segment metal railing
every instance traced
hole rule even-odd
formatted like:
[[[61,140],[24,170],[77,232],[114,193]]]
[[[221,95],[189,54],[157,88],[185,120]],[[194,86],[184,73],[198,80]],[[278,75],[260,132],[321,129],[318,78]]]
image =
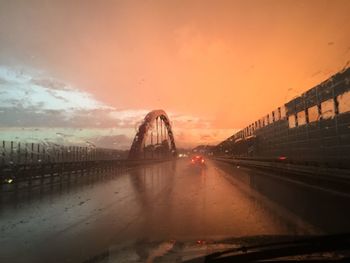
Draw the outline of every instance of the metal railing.
[[[9,165],[15,165],[47,163],[58,163],[75,162],[90,161],[113,160],[121,159],[120,151],[112,149],[108,149],[76,146],[65,146],[49,143],[27,143],[12,141],[0,141],[0,165],[4,166]]]
[[[55,144],[47,144],[27,143],[11,141],[1,141],[0,150],[0,192],[10,189],[27,188],[29,187],[54,183],[55,181],[70,180],[70,176],[76,177],[95,174],[104,171],[112,171],[123,172],[133,167],[154,163],[167,160],[165,159],[150,159],[132,160],[122,159],[121,151],[112,149],[94,148],[74,146],[63,146]]]

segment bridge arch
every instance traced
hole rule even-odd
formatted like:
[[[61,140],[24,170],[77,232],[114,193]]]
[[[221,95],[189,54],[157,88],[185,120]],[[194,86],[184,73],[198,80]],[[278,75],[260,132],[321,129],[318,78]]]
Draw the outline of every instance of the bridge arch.
[[[138,128],[138,129],[129,152],[129,159],[138,159],[142,158],[142,153],[145,147],[145,144],[148,133],[151,131],[151,142],[153,139],[153,129],[155,123],[156,129],[157,143],[159,146],[159,139],[158,141],[159,136],[158,131],[158,123],[160,120],[160,128],[162,133],[166,131],[167,135],[165,134],[166,139],[169,138],[170,144],[170,151],[173,156],[176,155],[176,147],[170,121],[165,111],[163,110],[153,110],[146,115],[143,121]],[[161,135],[161,143],[163,143]],[[164,129],[163,127],[164,124]]]

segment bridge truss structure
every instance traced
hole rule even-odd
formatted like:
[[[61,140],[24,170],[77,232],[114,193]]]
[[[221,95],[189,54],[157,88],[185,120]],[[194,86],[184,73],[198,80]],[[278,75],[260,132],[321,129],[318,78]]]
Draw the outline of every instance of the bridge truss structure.
[[[153,159],[168,158],[176,156],[176,147],[173,133],[170,121],[165,111],[163,110],[153,110],[146,115],[143,121],[139,126],[136,134],[133,141],[129,154],[129,159]]]

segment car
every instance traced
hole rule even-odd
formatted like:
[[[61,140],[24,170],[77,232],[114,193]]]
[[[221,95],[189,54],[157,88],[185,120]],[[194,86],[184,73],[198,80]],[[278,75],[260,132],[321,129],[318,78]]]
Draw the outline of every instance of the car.
[[[204,158],[202,158],[204,157],[200,155],[196,155],[192,157],[191,160],[191,164],[197,165],[200,164],[198,165],[203,165],[205,162]]]

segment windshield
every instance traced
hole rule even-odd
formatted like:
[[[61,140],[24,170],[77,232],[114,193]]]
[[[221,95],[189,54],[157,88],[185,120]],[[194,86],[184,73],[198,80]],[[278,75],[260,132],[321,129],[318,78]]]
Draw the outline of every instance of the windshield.
[[[334,234],[345,234],[350,230],[350,2],[339,0],[326,1],[252,0],[125,1],[63,0],[0,0],[0,262],[132,262],[179,262],[231,248]]]

